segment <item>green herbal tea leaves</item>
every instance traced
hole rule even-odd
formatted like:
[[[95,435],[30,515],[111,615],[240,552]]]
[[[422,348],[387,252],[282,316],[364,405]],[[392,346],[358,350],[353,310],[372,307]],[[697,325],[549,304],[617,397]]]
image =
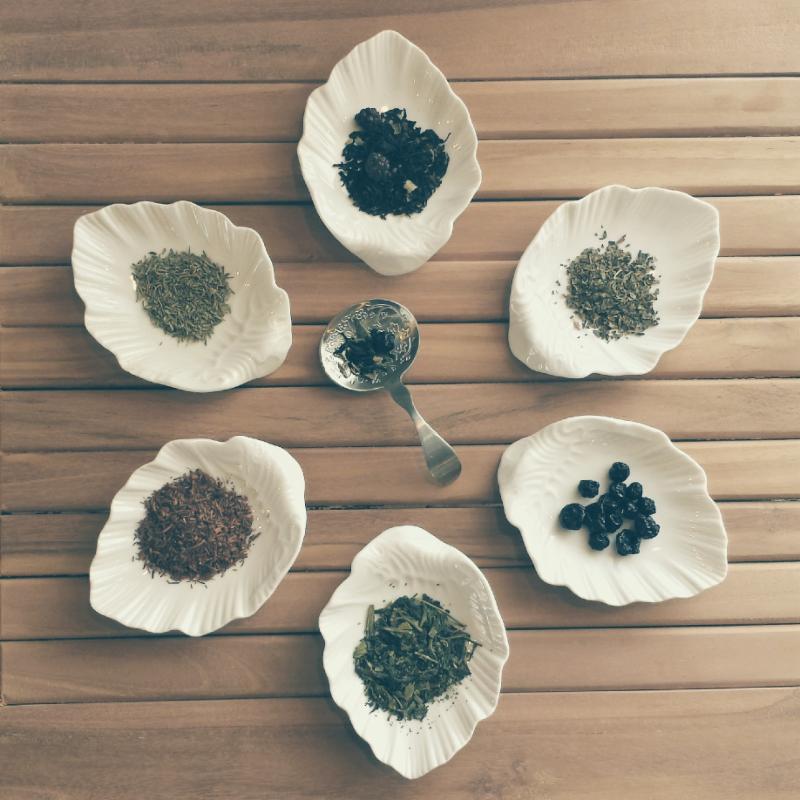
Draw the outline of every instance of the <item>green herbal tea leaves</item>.
[[[205,253],[197,254],[186,251],[178,252],[172,249],[159,253],[152,252],[131,267],[136,287],[136,298],[140,301],[153,324],[169,335],[181,341],[206,342],[216,327],[230,310],[228,300],[232,292],[229,283],[230,277],[220,265],[210,260]]]
[[[479,645],[469,636],[464,624],[454,619],[439,601],[424,594],[400,597],[385,607],[377,610],[371,605],[366,616],[364,637],[356,647],[353,654],[356,672],[363,681],[370,706],[374,709],[381,709],[400,720],[423,720],[427,714],[429,704],[442,696],[471,674],[468,663]]]
[[[352,132],[344,148],[341,162],[333,165],[339,169],[340,178],[354,204],[362,211],[385,219],[388,214],[408,215],[420,212],[441,183],[448,167],[449,157],[445,150],[445,141],[432,130],[422,130],[413,120],[409,120],[405,109],[394,108],[382,113],[373,108],[364,108],[356,114],[355,121],[359,129]]]
[[[247,499],[200,469],[195,469],[159,488],[144,500],[145,515],[135,531],[134,542],[138,549],[138,558],[153,575],[165,576],[175,582],[184,580],[202,582],[243,562],[258,533],[253,533],[253,514]]]
[[[654,257],[640,250],[634,257],[628,249],[623,247],[625,236],[617,240],[609,240],[604,230],[598,237],[602,243],[595,248],[587,248],[568,264],[566,268],[568,282],[565,294],[566,304],[574,313],[583,328],[588,329],[605,341],[615,340],[630,335],[641,335],[648,329],[658,324],[659,320],[655,305],[659,293]]]

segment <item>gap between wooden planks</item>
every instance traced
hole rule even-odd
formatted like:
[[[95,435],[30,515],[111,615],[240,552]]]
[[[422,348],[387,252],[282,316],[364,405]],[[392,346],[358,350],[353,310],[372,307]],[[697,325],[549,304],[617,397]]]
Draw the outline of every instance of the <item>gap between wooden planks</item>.
[[[696,194],[721,195],[800,194],[800,137],[731,137],[723,138],[641,139],[575,139],[480,141],[477,152],[483,175],[477,198],[495,200],[579,197],[605,185],[617,183],[633,186],[662,186]],[[309,199],[296,156],[296,147],[289,143],[183,143],[179,144],[58,144],[0,145],[0,200],[11,203],[172,201],[188,197],[206,202],[295,202]]]
[[[476,202],[471,204],[455,223],[453,235],[435,256],[435,260],[476,261],[518,259],[543,222],[561,203],[561,201],[529,201]],[[800,195],[768,197],[705,197],[720,213],[722,256],[783,255],[800,255],[800,242],[795,221],[800,214]],[[343,248],[325,228],[311,205],[276,205],[236,204],[211,206],[229,216],[235,224],[253,228],[263,237],[272,260],[279,262],[315,262],[332,263],[355,262],[355,257]],[[97,210],[98,206],[84,203],[76,206],[0,206],[0,264],[64,264],[70,260],[74,223],[79,216]],[[411,278],[415,279],[423,273],[417,270]]]
[[[757,15],[749,7],[722,0],[673,0],[667,13],[659,4],[631,4],[625,1],[541,3],[537,2],[489,3],[479,0],[412,0],[401,5],[387,0],[340,0],[333,11],[329,0],[312,0],[290,4],[276,0],[253,3],[242,0],[197,3],[186,0],[148,6],[145,24],[139,8],[119,1],[93,0],[83,3],[79,22],[70,6],[50,3],[7,4],[0,8],[0,72],[8,80],[45,81],[258,81],[326,79],[331,69],[355,44],[386,28],[396,29],[421,47],[449,79],[606,76],[798,73],[795,55],[800,49],[800,25],[793,0],[760,0]]]
[[[618,692],[504,694],[495,713],[477,727],[472,743],[454,758],[450,769],[434,770],[422,780],[407,781],[374,759],[332,701],[320,699],[289,699],[45,705],[0,707],[0,738],[6,754],[1,781],[11,796],[24,796],[34,785],[42,794],[66,800],[85,800],[87,795],[118,800],[141,800],[142,796],[228,800],[233,786],[238,800],[285,800],[289,798],[318,798],[323,785],[326,800],[385,797],[407,800],[545,797],[549,800],[627,796],[667,800],[751,800],[768,796],[777,800],[797,800],[796,734],[800,728],[800,690],[788,688]],[[600,750],[606,757],[591,757]]]
[[[620,608],[580,600],[568,590],[543,583],[531,568],[485,569],[507,629],[683,626],[800,623],[800,564],[795,563],[733,564],[724,582],[692,598],[655,603],[638,603]],[[141,631],[125,627],[94,612],[89,605],[89,579],[82,577],[0,579],[0,595],[3,613],[0,622],[0,641],[84,638],[126,638],[147,636]],[[325,572],[290,572],[265,604],[250,617],[230,624],[214,634],[256,634],[317,633],[319,615],[337,586],[348,576],[344,571]]]
[[[304,470],[308,506],[455,505],[498,502],[496,471],[504,445],[475,445],[458,447],[464,470],[459,480],[446,488],[429,483],[418,447],[309,448],[292,451]],[[123,485],[133,471],[156,455],[151,451],[101,451],[30,453],[6,453],[2,455],[3,511],[65,511],[107,509],[115,492]],[[708,477],[710,494],[717,500],[793,499],[800,497],[800,439],[775,441],[685,442],[678,446],[702,466]]]
[[[651,372],[630,379],[679,378],[741,378],[794,377],[800,374],[800,318],[775,318],[698,320],[679,347],[666,353]],[[25,328],[5,328],[0,339],[0,385],[7,389],[154,387],[121,369],[115,357],[94,340],[84,328]],[[405,378],[408,383],[440,383],[556,381],[554,377],[531,371],[511,354],[507,341],[507,325],[500,323],[422,324],[420,353]],[[275,373],[251,382],[248,386],[329,385],[319,362],[319,344],[323,326],[294,326],[293,343],[286,362]]]
[[[354,397],[336,387],[300,387],[244,388],[211,396],[160,390],[117,390],[112,397],[98,391],[5,391],[0,398],[0,408],[4,422],[0,444],[6,453],[30,451],[144,449],[158,447],[170,439],[196,436],[223,439],[243,433],[286,447],[352,447],[414,446],[418,433],[383,392]],[[786,439],[800,437],[800,379],[722,380],[589,381],[498,384],[451,384],[421,385],[415,388],[415,401],[432,425],[453,445],[509,443],[567,416],[610,413],[660,428],[673,439]]]
[[[650,137],[658,136],[789,135],[800,133],[800,79],[781,77],[736,77],[728,78],[672,78],[453,82],[452,87],[466,104],[480,139]],[[158,84],[0,84],[0,143],[214,142],[219,141],[294,142],[301,137],[304,106],[315,83],[197,84],[162,83]]]
[[[1,643],[3,696],[7,704],[255,697],[327,696],[328,684],[322,669],[322,641],[320,635],[274,635],[240,636],[59,640]],[[595,690],[626,690],[790,686],[800,684],[800,625],[615,628],[510,631],[510,657],[502,675],[505,692]]]
[[[462,551],[481,567],[529,567],[530,563],[518,532],[506,520],[501,507],[418,508],[310,509],[303,547],[293,567],[297,570],[346,570],[358,551],[382,530],[396,525],[415,524],[431,531]],[[107,520],[107,513],[62,513],[47,514],[16,513],[0,516],[0,576],[85,575],[94,554],[98,534]],[[719,503],[729,540],[728,557],[731,562],[800,561],[800,502],[745,502]]]

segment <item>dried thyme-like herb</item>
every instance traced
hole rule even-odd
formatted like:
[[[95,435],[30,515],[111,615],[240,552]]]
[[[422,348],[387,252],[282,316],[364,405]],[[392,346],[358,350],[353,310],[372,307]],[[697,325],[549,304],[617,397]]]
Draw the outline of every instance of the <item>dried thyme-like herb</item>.
[[[185,580],[203,582],[243,562],[258,533],[253,533],[253,514],[247,499],[200,469],[195,469],[159,488],[144,500],[145,515],[135,531],[134,542],[138,549],[138,558],[153,575],[158,574],[176,582]]]
[[[573,310],[583,329],[589,329],[597,336],[606,341],[615,340],[627,335],[641,335],[648,329],[658,324],[659,317],[654,305],[659,293],[654,256],[640,250],[635,257],[624,247],[625,235],[616,240],[607,239],[607,231],[598,236],[602,243],[596,247],[584,250],[566,266],[568,282],[565,294],[567,306]]]
[[[479,645],[469,636],[464,624],[454,619],[439,601],[425,594],[400,597],[385,607],[377,610],[371,605],[368,610],[364,636],[354,651],[355,670],[364,684],[369,704],[374,709],[381,709],[400,720],[420,720],[425,718],[430,703],[441,697],[471,674],[468,663]]]
[[[340,178],[354,204],[362,211],[385,219],[387,215],[410,215],[422,211],[432,194],[441,184],[449,163],[449,157],[445,149],[445,142],[431,129],[423,130],[412,120],[408,119],[406,109],[396,108],[381,113],[374,108],[364,108],[355,115],[355,121],[359,128],[351,133],[342,153],[343,161],[333,166],[338,167]]]
[[[152,252],[131,267],[136,287],[136,297],[142,304],[151,321],[167,334],[182,341],[206,342],[216,327],[230,310],[228,300],[232,292],[229,283],[230,277],[220,265],[212,261],[205,253],[198,254],[187,251],[170,250],[159,253]]]

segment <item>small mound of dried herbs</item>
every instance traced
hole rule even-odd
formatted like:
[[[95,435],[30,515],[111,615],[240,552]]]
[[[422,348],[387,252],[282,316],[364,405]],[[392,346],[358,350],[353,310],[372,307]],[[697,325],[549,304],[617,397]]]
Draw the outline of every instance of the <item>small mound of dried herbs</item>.
[[[392,371],[399,364],[395,355],[396,337],[392,332],[375,327],[367,329],[364,326],[360,334],[343,333],[343,341],[332,353],[342,361],[343,373],[353,374],[362,379],[376,381],[383,375]]]
[[[441,184],[449,163],[449,157],[445,150],[445,142],[431,129],[423,130],[412,120],[408,119],[406,109],[396,108],[381,113],[374,108],[364,108],[355,115],[355,121],[359,128],[351,133],[343,151],[343,161],[333,166],[338,167],[341,180],[354,204],[365,213],[385,219],[387,215],[410,215],[422,211],[432,194]]]
[[[640,250],[635,257],[624,247],[625,235],[616,240],[607,240],[607,233],[603,230],[601,245],[585,249],[567,265],[566,305],[574,311],[583,329],[589,329],[597,336],[605,341],[616,340],[629,335],[641,335],[648,329],[658,324],[659,317],[654,305],[659,295],[654,256]]]
[[[479,645],[468,635],[464,624],[454,619],[439,601],[424,594],[399,597],[387,606],[377,610],[371,605],[367,613],[364,636],[354,651],[355,670],[363,682],[371,708],[383,710],[399,720],[423,720],[427,714],[429,704],[444,695],[471,674],[468,663]]]
[[[135,532],[134,541],[138,549],[138,557],[152,575],[166,576],[173,582],[184,581],[203,582],[243,562],[253,542],[259,534],[253,532],[253,514],[247,499],[200,469],[195,469],[159,488],[144,500],[145,514]]]
[[[230,277],[220,265],[208,258],[205,252],[201,254],[170,249],[158,253],[152,252],[131,267],[136,287],[136,297],[142,304],[151,321],[167,334],[181,341],[206,342],[216,327],[230,310],[228,300],[232,292],[229,283]]]

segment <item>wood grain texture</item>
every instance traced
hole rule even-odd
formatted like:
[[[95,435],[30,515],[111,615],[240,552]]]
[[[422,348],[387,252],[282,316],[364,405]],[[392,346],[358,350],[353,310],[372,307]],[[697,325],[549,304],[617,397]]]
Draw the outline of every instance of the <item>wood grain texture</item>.
[[[267,635],[194,638],[95,639],[1,643],[3,666],[3,695],[9,705],[35,703],[318,696],[327,694],[328,686],[322,667],[322,640],[317,635]],[[505,692],[593,690],[626,690],[790,686],[800,683],[800,625],[634,628],[510,631],[509,640],[511,655],[502,675]]]
[[[795,377],[800,375],[800,318],[734,319],[701,320],[693,327],[679,347],[665,354],[646,378],[720,378]],[[96,342],[84,328],[5,328],[0,335],[0,384],[6,388],[113,388],[154,386],[122,370],[113,355]],[[521,382],[557,380],[550,376],[531,371],[511,354],[507,341],[507,325],[501,323],[423,324],[421,352],[406,376],[409,383]],[[328,381],[319,363],[318,350],[323,326],[294,326],[292,348],[284,365],[271,375],[252,381],[249,386],[327,385]]]
[[[465,101],[480,139],[547,138],[572,138],[729,135],[793,135],[800,132],[800,81],[796,78],[738,77],[728,78],[619,79],[613,80],[453,82],[453,89]],[[0,142],[23,143],[197,142],[236,141],[297,142],[302,132],[302,116],[307,98],[315,85],[306,83],[194,84],[0,84]]]
[[[206,202],[279,202],[308,200],[308,193],[299,170],[294,143],[188,143],[176,144],[0,144],[0,199],[10,203],[171,201],[188,198]],[[800,194],[800,137],[647,139],[576,139],[480,141],[478,151],[483,178],[476,197],[497,200],[579,197],[605,185],[619,183],[635,187],[658,185],[697,194],[721,195]]]
[[[0,399],[0,409],[4,422],[0,443],[4,452],[70,450],[153,449],[174,438],[208,437],[221,440],[243,433],[286,447],[411,446],[418,442],[417,432],[384,392],[355,397],[332,387],[279,387],[244,389],[207,396],[168,390],[117,390],[112,404],[102,393],[93,391],[5,391]],[[503,384],[422,384],[414,390],[415,403],[434,428],[455,445],[509,443],[519,438],[521,431],[533,431],[566,417],[614,410],[615,416],[639,421],[664,430],[672,439],[800,438],[800,379],[729,380],[697,380],[588,381]]]
[[[344,716],[328,699],[284,699],[0,707],[0,743],[6,756],[0,784],[12,798],[33,793],[65,800],[85,800],[87,794],[109,800],[141,800],[142,796],[228,800],[234,790],[237,800],[316,800],[323,785],[326,800],[385,797],[395,800],[459,800],[602,799],[616,797],[646,797],[652,800],[752,800],[756,797],[795,800],[798,775],[795,743],[800,730],[800,689],[775,688],[691,691],[503,694],[496,713],[478,726],[470,746],[455,757],[451,767],[433,771],[422,780],[407,781],[373,759]],[[587,758],[587,754],[606,747],[610,741],[625,758]]]
[[[553,3],[416,0],[399,5],[381,0],[346,0],[335,5],[319,0],[287,4],[278,0],[256,3],[244,0],[159,3],[151,0],[131,6],[119,0],[92,0],[82,4],[79,18],[69,6],[39,2],[3,6],[0,16],[0,71],[10,80],[37,81],[324,80],[335,62],[362,40],[385,28],[395,28],[420,46],[450,79],[648,75],[691,75],[799,72],[793,55],[800,47],[800,27],[792,0],[761,0],[756,16],[746,6],[718,0],[676,0],[669,7],[618,0],[597,3],[580,0]]]
[[[451,508],[310,509],[303,547],[294,565],[297,570],[347,569],[356,553],[381,531],[394,525],[417,524],[455,546],[482,567],[529,566],[529,560],[516,530],[506,522],[502,509],[498,507]],[[86,574],[95,551],[97,537],[107,518],[105,513],[23,514],[0,516],[0,575],[13,577]],[[800,561],[800,502],[722,502],[720,507],[729,539],[728,556],[730,562]]]
[[[395,278],[381,276],[363,266],[347,263],[282,263],[275,266],[277,283],[289,293],[293,321],[300,324],[325,323],[356,297],[379,296],[386,293],[413,310],[420,322],[481,322],[506,320],[508,315],[508,295],[516,261],[435,261],[415,273]],[[724,257],[718,259],[712,280],[703,302],[702,317],[707,318],[734,317],[792,316],[800,313],[800,257]],[[0,267],[0,324],[7,326],[83,326],[84,306],[74,290],[72,270],[61,266]]]
[[[308,448],[293,451],[306,477],[306,501],[310,506],[385,505],[452,505],[499,502],[495,475],[503,445],[475,445],[458,447],[464,470],[458,481],[447,487],[434,486],[426,477],[418,447],[348,448]],[[114,495],[127,480],[131,472],[154,457],[154,451],[129,451],[13,453],[2,454],[3,511],[66,511],[106,509]],[[684,443],[679,447],[700,463],[708,475],[710,495],[719,500],[800,499],[800,440]]]
[[[559,201],[520,201],[510,202],[472,203],[456,221],[452,237],[435,256],[435,260],[472,261],[517,260],[544,221],[559,205]],[[722,256],[800,255],[800,237],[795,221],[800,213],[800,196],[734,197],[706,198],[720,211]],[[354,258],[326,230],[311,206],[251,205],[224,205],[215,207],[226,214],[235,224],[253,228],[263,236],[272,260],[278,262],[353,262]],[[98,206],[79,205],[75,206],[0,206],[0,264],[63,264],[69,262],[72,248],[72,230],[77,217],[95,210]]]
[[[581,600],[564,588],[545,585],[531,568],[489,569],[484,572],[492,587],[507,629],[527,629],[621,627],[800,623],[800,564],[734,564],[724,582],[694,598],[652,604],[642,603],[616,608]],[[0,629],[0,640],[20,640],[86,638],[113,638],[143,636],[143,632],[127,628],[94,612],[89,605],[89,586],[86,577],[28,578],[0,581],[3,613]],[[347,572],[291,572],[264,606],[249,618],[232,623],[219,631],[223,634],[246,633],[257,634],[317,632],[318,616]]]

